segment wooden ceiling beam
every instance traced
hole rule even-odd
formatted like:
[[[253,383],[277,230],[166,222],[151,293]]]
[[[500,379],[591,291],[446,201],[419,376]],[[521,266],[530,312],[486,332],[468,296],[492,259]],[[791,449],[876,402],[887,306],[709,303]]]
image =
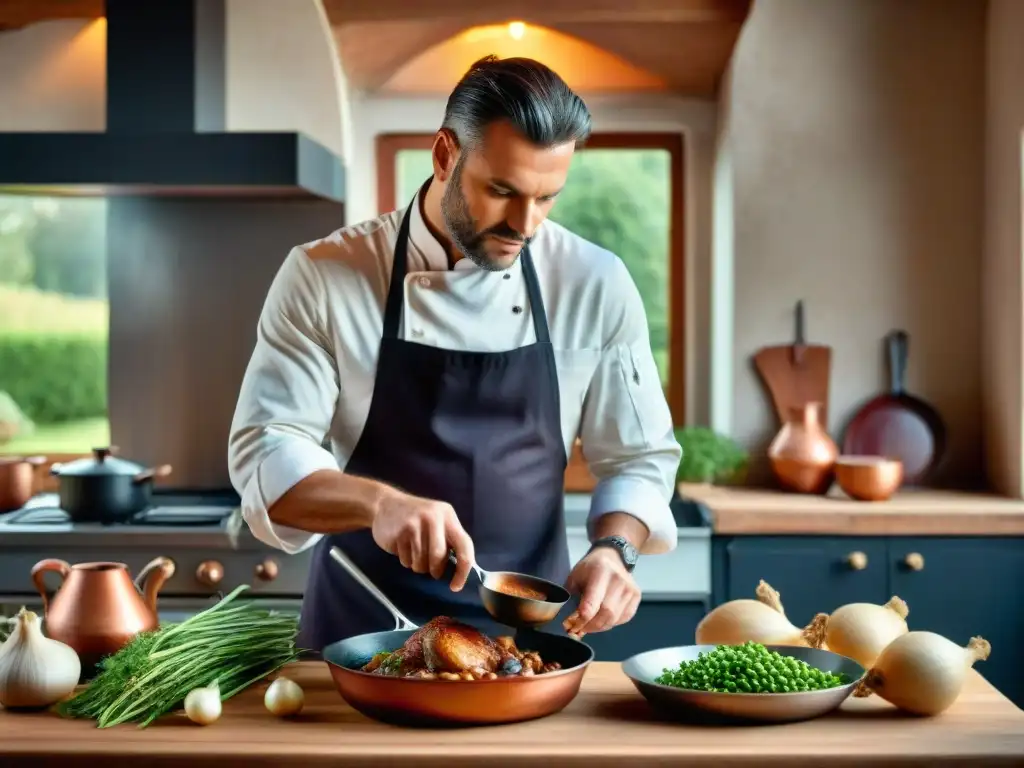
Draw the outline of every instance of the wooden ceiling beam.
[[[66,19],[91,19],[103,17],[105,13],[105,0],[0,0],[0,31],[17,29],[44,21]]]
[[[409,21],[438,21],[456,19],[465,26],[514,20],[535,21],[541,23],[570,23],[574,22],[603,23],[641,22],[652,23],[705,23],[742,22],[748,14],[752,0],[518,0],[515,4],[484,0],[362,0],[323,0],[325,9],[332,25],[336,26],[351,23]]]

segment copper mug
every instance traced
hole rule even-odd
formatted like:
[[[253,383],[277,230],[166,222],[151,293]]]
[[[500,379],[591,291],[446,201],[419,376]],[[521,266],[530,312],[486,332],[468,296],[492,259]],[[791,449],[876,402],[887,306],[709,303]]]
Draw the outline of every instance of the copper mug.
[[[47,459],[43,456],[25,457],[0,457],[0,513],[20,509],[32,498],[35,484],[35,468],[46,463]]]
[[[84,670],[93,666],[105,656],[116,653],[141,632],[158,628],[157,597],[162,586],[175,572],[174,562],[167,557],[157,557],[147,564],[133,582],[126,564],[114,562],[91,562],[72,565],[60,559],[42,559],[32,569],[32,579],[43,600],[44,623],[46,636],[67,644],[78,653]],[[47,571],[61,574],[62,582],[52,598],[48,597],[44,578]]]

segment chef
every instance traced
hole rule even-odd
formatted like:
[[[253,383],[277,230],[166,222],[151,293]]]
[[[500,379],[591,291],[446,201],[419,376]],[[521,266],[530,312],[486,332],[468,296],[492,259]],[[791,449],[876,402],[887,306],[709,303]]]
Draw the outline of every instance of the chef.
[[[243,380],[229,439],[230,474],[254,537],[289,554],[314,547],[300,619],[300,645],[315,652],[343,637],[395,628],[393,618],[328,555],[339,546],[407,617],[418,623],[444,614],[488,627],[470,566],[527,573],[564,584],[579,599],[563,612],[561,628],[574,636],[606,630],[631,620],[642,596],[632,574],[639,556],[668,552],[676,546],[676,527],[668,505],[681,453],[652,352],[642,299],[621,258],[547,219],[568,177],[574,152],[591,134],[591,117],[583,101],[551,70],[537,61],[489,57],[475,63],[452,91],[432,148],[433,174],[403,209],[341,229],[291,250],[272,283],[258,324],[255,348]],[[563,507],[566,460],[578,435],[596,483],[588,516],[589,551],[576,564],[569,562]]]

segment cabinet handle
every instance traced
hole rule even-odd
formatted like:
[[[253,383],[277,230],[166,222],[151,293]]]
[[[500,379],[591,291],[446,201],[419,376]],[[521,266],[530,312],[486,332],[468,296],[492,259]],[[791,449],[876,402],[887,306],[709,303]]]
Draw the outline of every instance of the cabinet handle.
[[[919,553],[913,552],[906,555],[904,559],[904,563],[907,568],[913,571],[922,571],[926,565],[923,556]]]
[[[863,570],[867,567],[868,559],[865,553],[860,551],[854,551],[847,556],[846,561],[851,570]]]

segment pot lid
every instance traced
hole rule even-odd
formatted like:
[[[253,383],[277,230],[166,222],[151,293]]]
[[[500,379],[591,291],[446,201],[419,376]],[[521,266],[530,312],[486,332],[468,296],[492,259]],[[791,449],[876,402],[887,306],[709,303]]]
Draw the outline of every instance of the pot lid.
[[[111,475],[122,476],[133,476],[144,470],[144,467],[124,459],[118,458],[112,455],[117,449],[113,447],[93,449],[94,458],[83,458],[58,466],[53,467],[53,473],[60,476],[107,476]]]

